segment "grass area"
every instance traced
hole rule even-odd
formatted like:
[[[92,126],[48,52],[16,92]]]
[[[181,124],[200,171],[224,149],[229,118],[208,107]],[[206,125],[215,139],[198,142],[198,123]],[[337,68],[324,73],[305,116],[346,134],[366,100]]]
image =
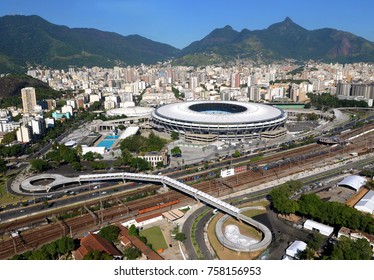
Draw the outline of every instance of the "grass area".
[[[161,230],[159,226],[156,226],[140,231],[140,236],[143,236],[147,238],[148,243],[152,245],[153,250],[158,251],[156,250],[163,249],[167,249],[168,247],[164,237]]]
[[[1,176],[0,179],[0,205],[3,205],[11,203],[17,203],[22,201],[26,201],[31,198],[28,197],[15,195],[7,192],[6,186],[8,179],[9,181],[9,176]]]

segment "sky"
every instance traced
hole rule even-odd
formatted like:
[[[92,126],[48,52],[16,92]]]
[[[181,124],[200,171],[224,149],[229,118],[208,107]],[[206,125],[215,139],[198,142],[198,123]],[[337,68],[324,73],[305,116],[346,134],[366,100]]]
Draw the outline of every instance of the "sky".
[[[374,0],[368,0],[246,0],[105,0],[0,0],[0,16],[9,15],[39,15],[51,23],[73,27],[95,28],[104,31],[110,31],[125,35],[137,34],[155,41],[169,44],[178,48],[184,48],[194,41],[202,39],[216,28],[221,28],[227,25],[232,26],[235,30],[240,31],[244,28],[251,30],[258,30],[267,28],[271,24],[282,21],[288,16],[296,23],[305,28],[311,30],[328,27],[350,32],[374,42]]]

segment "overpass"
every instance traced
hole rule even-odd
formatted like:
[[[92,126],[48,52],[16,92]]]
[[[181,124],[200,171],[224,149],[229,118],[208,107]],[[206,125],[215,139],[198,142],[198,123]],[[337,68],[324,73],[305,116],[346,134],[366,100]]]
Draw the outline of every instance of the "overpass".
[[[95,182],[100,181],[117,180],[146,181],[144,182],[160,183],[164,186],[167,186],[175,189],[209,205],[243,222],[255,227],[259,230],[263,232],[263,239],[258,243],[251,247],[251,251],[255,251],[264,249],[271,243],[272,235],[269,229],[262,224],[242,214],[240,209],[230,204],[212,196],[194,188],[169,177],[161,175],[153,175],[138,173],[118,172],[120,173],[108,173],[96,174],[80,175],[76,177],[69,178],[58,174],[43,174],[29,178],[21,183],[21,188],[30,192],[40,191],[43,189],[48,192],[53,188],[70,183]],[[38,181],[45,179],[53,179],[54,181],[45,185],[33,185],[32,182]]]

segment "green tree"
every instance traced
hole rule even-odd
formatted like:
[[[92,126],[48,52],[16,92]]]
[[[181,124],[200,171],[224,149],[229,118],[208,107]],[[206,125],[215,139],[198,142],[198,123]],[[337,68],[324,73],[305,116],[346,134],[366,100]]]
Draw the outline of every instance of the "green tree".
[[[184,233],[180,232],[179,232],[175,235],[174,239],[179,240],[177,241],[184,242],[186,239],[186,237]]]
[[[306,249],[302,251],[297,251],[299,252],[295,255],[301,260],[310,260],[314,259],[315,253],[315,251],[308,247]]]
[[[3,173],[7,170],[7,168],[5,160],[2,158],[0,158],[0,172]]]
[[[308,247],[313,250],[316,251],[321,247],[325,240],[323,236],[319,233],[315,232],[316,233],[311,234],[309,239],[307,243]]]
[[[104,252],[97,250],[93,250],[86,254],[83,259],[86,260],[111,260],[114,258],[108,254]]]
[[[141,251],[138,249],[134,247],[127,247],[124,249],[123,256],[128,260],[135,260],[141,256]]]
[[[173,148],[172,147],[171,152],[170,150],[172,156],[180,156],[182,153],[181,149],[179,149],[181,148],[177,146]]]
[[[81,171],[83,167],[81,163],[76,161],[71,163],[71,167],[76,171]]]
[[[98,170],[106,169],[110,166],[109,165],[106,161],[92,161],[94,162],[90,162],[92,163],[90,164],[93,169]]]
[[[48,162],[44,160],[40,159],[31,159],[30,162],[31,169],[35,171],[40,172],[48,170],[50,167]]]
[[[235,151],[232,155],[234,158],[237,158],[241,156],[241,155],[240,151],[236,150]]]
[[[11,143],[16,140],[17,140],[16,131],[16,130],[9,132],[5,134],[4,134],[3,138],[1,142],[4,145],[6,145]]]
[[[137,236],[139,235],[138,230],[134,224],[132,224],[129,228],[129,235],[132,236]]]
[[[57,249],[58,253],[63,254],[65,254],[73,250],[74,250],[75,245],[74,244],[74,239],[73,239],[69,237],[65,236],[63,237],[57,241]]]
[[[99,235],[104,238],[110,242],[114,242],[118,241],[118,235],[120,231],[120,230],[117,226],[113,225],[109,225],[105,227],[104,227],[99,231]]]
[[[370,260],[372,256],[372,250],[369,242],[365,238],[355,240],[351,240],[350,238],[342,236],[338,241],[333,247],[331,254],[330,259],[335,260]]]
[[[175,141],[179,139],[179,133],[174,131],[171,132],[171,137],[173,141]]]
[[[150,169],[150,165],[145,159],[139,158],[133,158],[130,163],[130,167],[138,171],[144,171]]]

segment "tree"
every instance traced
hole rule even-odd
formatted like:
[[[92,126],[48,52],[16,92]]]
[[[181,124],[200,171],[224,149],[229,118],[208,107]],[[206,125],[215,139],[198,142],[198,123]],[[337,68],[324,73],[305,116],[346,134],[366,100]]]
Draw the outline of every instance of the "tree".
[[[179,139],[179,133],[174,131],[171,132],[171,137],[173,141],[175,141]]]
[[[65,236],[63,237],[57,241],[57,243],[58,253],[63,254],[67,253],[71,251],[75,248],[74,241],[75,240],[69,237]]]
[[[114,242],[118,241],[118,235],[120,231],[120,230],[117,226],[113,225],[109,225],[109,226],[104,227],[99,231],[99,235],[104,238],[110,242]]]
[[[31,159],[30,162],[31,169],[40,172],[45,171],[49,169],[50,167],[48,162],[44,160],[40,159]]]
[[[7,170],[7,168],[5,160],[2,158],[0,158],[0,172],[3,173]]]
[[[306,249],[302,251],[297,251],[299,252],[295,255],[301,260],[310,260],[314,259],[315,253],[315,251],[308,247]]]
[[[141,158],[133,158],[130,163],[130,167],[138,171],[144,171],[150,169],[150,164],[145,159]]]
[[[82,151],[82,146],[80,143],[79,146],[78,144],[76,148],[75,148],[77,156],[80,157],[82,156],[83,150]]]
[[[71,167],[76,171],[81,171],[83,167],[80,162],[75,162],[77,161],[71,163]]]
[[[179,240],[177,241],[184,242],[186,239],[186,237],[184,233],[180,232],[179,232],[175,235],[174,239]]]
[[[128,260],[134,260],[140,257],[142,253],[141,252],[140,250],[134,247],[126,247],[123,253],[123,256]]]
[[[331,254],[330,259],[335,260],[370,260],[372,255],[372,250],[370,244],[367,240],[363,238],[355,240],[351,240],[349,237],[342,236],[338,241],[333,247]]]
[[[132,236],[138,236],[138,230],[134,224],[132,224],[129,228],[129,235]]]
[[[4,145],[6,145],[11,143],[16,140],[17,140],[16,131],[16,130],[9,132],[5,134],[4,134],[3,138],[1,142]]]
[[[325,240],[323,236],[319,233],[315,232],[314,233],[310,235],[310,238],[307,243],[308,247],[313,250],[316,251],[320,248]]]
[[[182,153],[181,149],[179,149],[181,148],[177,146],[172,149],[171,150],[171,154],[173,157],[176,156],[180,156]]]
[[[241,155],[240,151],[236,150],[235,151],[232,155],[234,158],[237,158],[241,156]]]
[[[94,162],[90,162],[92,163],[90,164],[93,169],[98,170],[102,169],[106,169],[110,166],[109,165],[106,161],[92,161]]]
[[[104,252],[97,250],[93,250],[86,254],[83,259],[86,260],[111,260],[114,258],[108,254]]]

